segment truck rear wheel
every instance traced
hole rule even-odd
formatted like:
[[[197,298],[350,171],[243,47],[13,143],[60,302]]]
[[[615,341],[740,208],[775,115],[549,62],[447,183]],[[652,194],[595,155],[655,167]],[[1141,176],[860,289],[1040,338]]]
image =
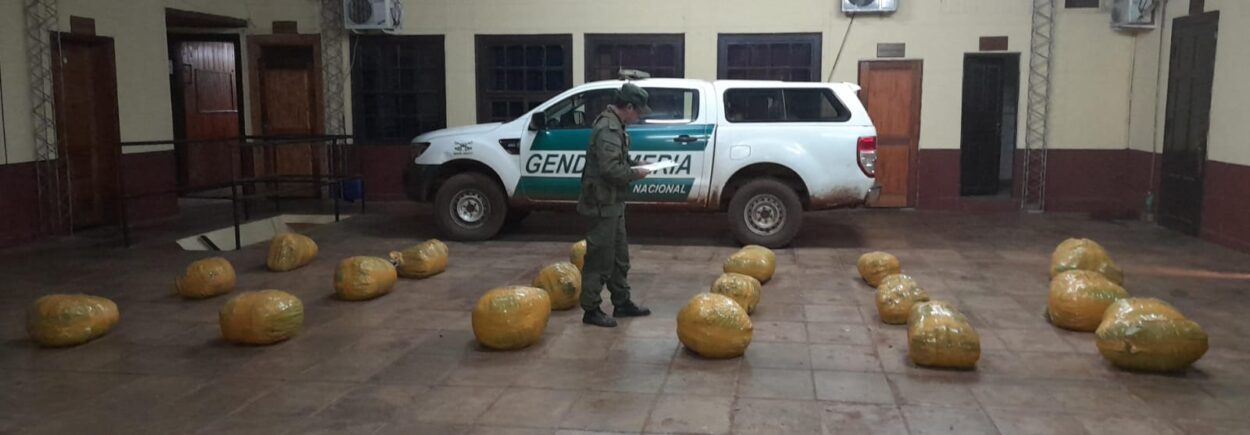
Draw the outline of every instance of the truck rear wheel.
[[[468,172],[455,175],[439,186],[435,198],[435,220],[436,224],[445,237],[452,240],[471,241],[486,240],[496,235],[504,223],[507,213],[507,203],[502,189],[491,178],[479,173]]]
[[[790,243],[801,227],[802,221],[802,205],[796,192],[789,186],[778,180],[770,178],[761,178],[748,182],[736,190],[729,206],[730,225],[739,243],[760,245],[771,248],[780,248]]]

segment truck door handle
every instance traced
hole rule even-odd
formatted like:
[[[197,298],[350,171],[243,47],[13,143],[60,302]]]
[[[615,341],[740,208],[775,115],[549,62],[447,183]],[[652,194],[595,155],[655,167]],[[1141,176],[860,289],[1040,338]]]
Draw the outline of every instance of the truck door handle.
[[[674,142],[683,143],[690,143],[695,142],[699,140],[699,138],[693,137],[689,135],[680,135],[673,139]]]

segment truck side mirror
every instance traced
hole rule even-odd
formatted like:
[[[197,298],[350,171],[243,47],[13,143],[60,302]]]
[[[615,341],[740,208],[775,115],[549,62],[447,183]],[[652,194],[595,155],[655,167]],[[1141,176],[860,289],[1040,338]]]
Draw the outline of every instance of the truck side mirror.
[[[540,131],[546,128],[546,120],[543,114],[539,113],[532,116],[530,122],[529,126],[529,130],[534,131]]]

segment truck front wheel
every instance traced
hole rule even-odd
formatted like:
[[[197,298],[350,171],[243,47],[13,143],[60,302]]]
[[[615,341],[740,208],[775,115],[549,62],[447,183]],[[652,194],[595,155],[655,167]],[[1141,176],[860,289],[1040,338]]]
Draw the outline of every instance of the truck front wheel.
[[[452,176],[438,188],[435,198],[435,221],[444,236],[451,240],[472,241],[486,240],[497,234],[504,223],[507,213],[507,203],[503,192],[499,185],[483,174],[468,172]]]
[[[789,186],[779,180],[768,178],[762,178],[748,182],[735,191],[729,206],[730,225],[739,243],[760,245],[771,248],[780,248],[790,243],[801,227],[802,221],[802,207],[797,193]]]

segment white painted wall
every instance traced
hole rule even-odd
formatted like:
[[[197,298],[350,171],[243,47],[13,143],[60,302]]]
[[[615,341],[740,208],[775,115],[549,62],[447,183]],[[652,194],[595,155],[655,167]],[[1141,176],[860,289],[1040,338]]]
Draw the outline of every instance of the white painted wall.
[[[834,0],[781,0],[770,2],[739,0],[637,0],[624,7],[583,0],[405,0],[404,34],[445,34],[449,126],[471,124],[476,119],[474,34],[570,33],[573,37],[574,83],[583,81],[584,33],[685,33],[686,75],[692,78],[715,79],[718,33],[822,32],[822,74],[838,81],[857,81],[858,61],[873,59],[878,42],[906,42],[907,58],[924,60],[921,148],[958,149],[963,55],[977,50],[979,36],[1009,36],[1011,51],[1022,53],[1018,146],[1023,147],[1031,2],[1023,0],[917,0],[904,2],[899,12],[886,17],[858,16],[853,25]],[[1166,94],[1153,92],[1153,66],[1158,31],[1134,35],[1112,31],[1106,10],[1061,10],[1057,14],[1050,146],[1057,148],[1103,149],[1150,148],[1154,101]],[[170,139],[172,127],[165,49],[164,7],[170,7],[249,19],[250,25],[243,33],[269,34],[271,20],[297,20],[302,33],[317,32],[320,0],[60,0],[61,28],[67,31],[70,14],[96,19],[98,33],[116,40],[122,140]],[[33,160],[21,0],[0,0],[0,69],[5,85],[4,103],[10,163]],[[1246,48],[1229,44],[1220,45],[1212,123],[1212,158],[1250,163],[1250,151],[1221,144],[1246,135],[1236,107],[1250,91],[1244,82],[1230,78],[1247,68]],[[1208,0],[1208,8],[1226,9],[1220,41],[1246,39],[1244,26],[1247,4],[1236,0]],[[833,64],[848,26],[850,31],[836,69]],[[1169,13],[1185,9],[1186,0],[1174,0]]]
[[[1250,68],[1250,48],[1244,41],[1250,41],[1250,3],[1242,0],[1206,0],[1206,11],[1220,10],[1215,70],[1208,136],[1208,159],[1221,162],[1250,166],[1250,118],[1245,109],[1246,101],[1250,101],[1250,83],[1247,79]],[[1189,0],[1170,0],[1167,5],[1167,16],[1163,30],[1140,34],[1136,38],[1134,51],[1136,55],[1131,116],[1130,149],[1161,152],[1163,148],[1168,78],[1168,61],[1171,50],[1171,20],[1188,14]]]
[[[117,69],[119,117],[121,141],[172,140],[173,130],[165,20],[165,7],[248,19],[249,26],[236,33],[251,34],[270,34],[273,20],[296,20],[301,33],[319,32],[319,0],[58,0],[58,30],[68,32],[70,15],[95,19],[97,35],[114,38]],[[0,74],[3,78],[6,139],[9,150],[7,163],[31,162],[35,156],[25,42],[23,0],[0,0]],[[170,147],[127,148],[127,153],[163,150]]]

